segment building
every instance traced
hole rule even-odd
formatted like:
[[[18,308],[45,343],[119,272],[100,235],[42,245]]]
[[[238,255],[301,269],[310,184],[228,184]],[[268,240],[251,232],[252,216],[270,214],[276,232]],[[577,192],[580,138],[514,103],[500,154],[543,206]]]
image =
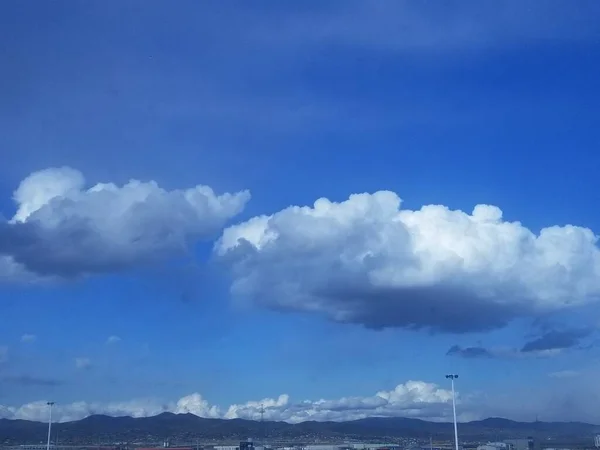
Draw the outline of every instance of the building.
[[[138,447],[134,450],[163,450],[166,448],[164,447]],[[194,447],[195,448],[189,447],[173,447],[172,450],[198,450]]]
[[[247,439],[247,441],[244,441],[240,442],[239,449],[240,450],[254,450],[254,445],[252,439]]]
[[[533,437],[529,437],[526,439],[512,439],[504,440],[504,442],[510,444],[514,450],[536,450],[535,442]]]
[[[477,446],[477,450],[514,450],[514,449],[510,443],[502,442],[488,442],[488,443],[481,445]]]
[[[485,444],[477,446],[477,450],[538,450],[535,445],[535,440],[531,437],[525,439],[509,439],[499,442],[489,442]]]

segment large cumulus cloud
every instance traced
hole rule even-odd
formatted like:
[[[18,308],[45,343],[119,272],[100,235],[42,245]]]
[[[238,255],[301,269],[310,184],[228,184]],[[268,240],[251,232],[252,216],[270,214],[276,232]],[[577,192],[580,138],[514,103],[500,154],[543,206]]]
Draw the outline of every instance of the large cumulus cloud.
[[[335,321],[362,324],[371,328],[393,327],[420,328],[448,332],[482,331],[504,326],[513,318],[552,312],[596,301],[600,293],[600,253],[596,244],[597,238],[590,229],[570,225],[546,227],[536,234],[518,222],[503,221],[501,209],[488,205],[478,205],[469,213],[439,205],[427,205],[418,210],[401,209],[401,199],[393,192],[382,191],[372,194],[357,194],[340,203],[321,198],[311,207],[292,206],[272,215],[259,216],[225,230],[215,249],[221,260],[231,268],[233,278],[232,291],[234,295],[276,310],[311,312],[321,314]]]
[[[43,170],[32,174],[21,182],[13,197],[18,209],[12,219],[0,222],[0,280],[24,280],[34,276],[50,277],[55,276],[68,277],[101,272],[109,272],[162,260],[185,253],[196,240],[210,237],[219,232],[228,220],[241,212],[250,195],[246,191],[216,195],[210,187],[200,185],[184,190],[165,190],[153,181],[145,182],[132,180],[120,187],[112,183],[100,183],[87,188],[83,175],[74,169],[63,167]]]
[[[175,402],[162,402],[152,399],[99,403],[77,402],[65,404],[57,403],[52,415],[59,422],[81,419],[92,414],[103,414],[117,416],[147,417],[164,412],[191,413],[201,417],[234,419],[239,418],[255,420],[260,417],[261,408],[264,408],[264,417],[268,420],[281,420],[293,423],[309,420],[326,421],[324,420],[341,421],[377,416],[390,417],[398,416],[422,418],[436,420],[444,420],[450,417],[451,392],[434,384],[421,381],[408,381],[389,391],[381,391],[371,396],[361,397],[345,397],[340,399],[292,402],[287,394],[241,404],[234,404],[224,408],[212,405],[198,393],[185,396]],[[0,405],[0,417],[44,421],[48,416],[48,408],[45,401],[38,401],[16,407]]]

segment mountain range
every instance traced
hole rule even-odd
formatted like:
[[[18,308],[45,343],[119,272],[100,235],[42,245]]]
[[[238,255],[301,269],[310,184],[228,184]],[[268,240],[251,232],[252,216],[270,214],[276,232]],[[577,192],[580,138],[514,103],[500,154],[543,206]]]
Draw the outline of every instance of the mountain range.
[[[418,419],[400,418],[369,418],[344,422],[320,422],[310,421],[293,424],[282,422],[262,422],[240,419],[208,419],[189,414],[162,413],[156,416],[140,418],[93,415],[78,421],[53,424],[53,439],[63,444],[95,444],[121,442],[135,442],[156,443],[168,439],[180,443],[200,441],[230,441],[243,440],[252,437],[259,441],[264,437],[268,440],[310,442],[348,439],[371,440],[389,440],[401,438],[453,439],[453,423],[430,422]],[[584,441],[592,445],[594,433],[600,432],[600,426],[579,422],[520,422],[499,418],[489,418],[484,420],[459,423],[459,434],[462,441],[482,441],[533,436],[537,439],[552,440],[559,442]],[[0,419],[0,444],[40,443],[46,441],[47,423],[23,420]]]

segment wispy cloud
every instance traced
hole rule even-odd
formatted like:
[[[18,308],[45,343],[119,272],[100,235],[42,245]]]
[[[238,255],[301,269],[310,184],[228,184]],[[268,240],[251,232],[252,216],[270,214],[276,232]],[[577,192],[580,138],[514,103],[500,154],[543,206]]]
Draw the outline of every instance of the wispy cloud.
[[[107,337],[106,343],[107,345],[111,345],[119,343],[122,339],[118,336],[114,335]]]
[[[47,378],[43,378],[34,376],[26,375],[12,375],[8,376],[5,376],[0,379],[2,383],[19,385],[24,386],[58,386],[63,384],[63,382],[59,380]]]
[[[582,339],[588,336],[592,333],[592,329],[573,329],[571,330],[565,330],[561,331],[555,330],[548,331],[539,337],[528,342],[527,342],[520,351],[525,353],[539,351],[571,348],[579,345]]]
[[[492,2],[469,1],[455,2],[451,5],[438,3],[424,3],[394,0],[366,2],[348,0],[343,2],[328,2],[324,5],[298,13],[297,9],[278,8],[268,14],[244,10],[237,12],[245,18],[247,38],[264,46],[304,46],[333,44],[350,46],[372,50],[405,51],[461,51],[474,48],[490,48],[510,45],[527,40],[577,40],[594,38],[600,35],[594,19],[600,12],[600,5],[594,1],[580,1],[576,9],[569,1],[553,0],[544,3],[500,1]]]
[[[557,378],[561,379],[566,378],[571,378],[576,377],[581,374],[580,373],[580,372],[573,370],[565,370],[561,371],[558,371],[549,373],[548,376],[552,378]]]
[[[37,336],[33,334],[23,334],[21,337],[21,342],[24,343],[32,343],[36,341],[37,340]]]
[[[446,354],[452,356],[459,356],[465,358],[490,358],[494,356],[493,352],[483,347],[463,347],[455,345],[448,350]]]
[[[75,365],[77,369],[81,369],[83,370],[88,369],[92,367],[92,363],[90,358],[84,357],[77,357],[79,358],[75,358]]]
[[[2,364],[8,362],[9,356],[9,351],[8,346],[4,345],[0,345],[0,364]]]
[[[456,356],[468,359],[487,358],[517,359],[532,358],[545,358],[554,357],[560,355],[564,349],[549,349],[524,352],[518,348],[504,347],[493,347],[489,348],[481,347],[462,347],[454,344],[447,352],[446,355],[451,356]]]
[[[556,356],[569,349],[574,348],[581,348],[581,341],[593,333],[593,329],[589,328],[580,329],[554,330],[547,330],[541,335],[525,343],[520,349],[516,348],[502,347],[488,348],[479,346],[475,347],[462,347],[458,345],[454,345],[445,353],[450,356],[457,356],[465,358],[516,358],[539,357],[549,357]]]

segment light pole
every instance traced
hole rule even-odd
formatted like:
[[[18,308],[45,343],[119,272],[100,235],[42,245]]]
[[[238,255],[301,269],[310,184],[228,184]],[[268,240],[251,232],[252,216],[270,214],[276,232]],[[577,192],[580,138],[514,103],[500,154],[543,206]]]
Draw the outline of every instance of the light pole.
[[[458,378],[458,374],[448,374],[450,375],[446,375],[446,378],[451,380],[452,395],[453,417],[454,428],[455,446],[455,450],[459,450],[458,442],[457,421],[456,412],[455,397],[454,380]]]
[[[47,446],[47,450],[50,450],[51,435],[52,415],[52,411],[53,405],[56,403],[52,402],[46,402],[49,407],[49,416],[48,429]]]

